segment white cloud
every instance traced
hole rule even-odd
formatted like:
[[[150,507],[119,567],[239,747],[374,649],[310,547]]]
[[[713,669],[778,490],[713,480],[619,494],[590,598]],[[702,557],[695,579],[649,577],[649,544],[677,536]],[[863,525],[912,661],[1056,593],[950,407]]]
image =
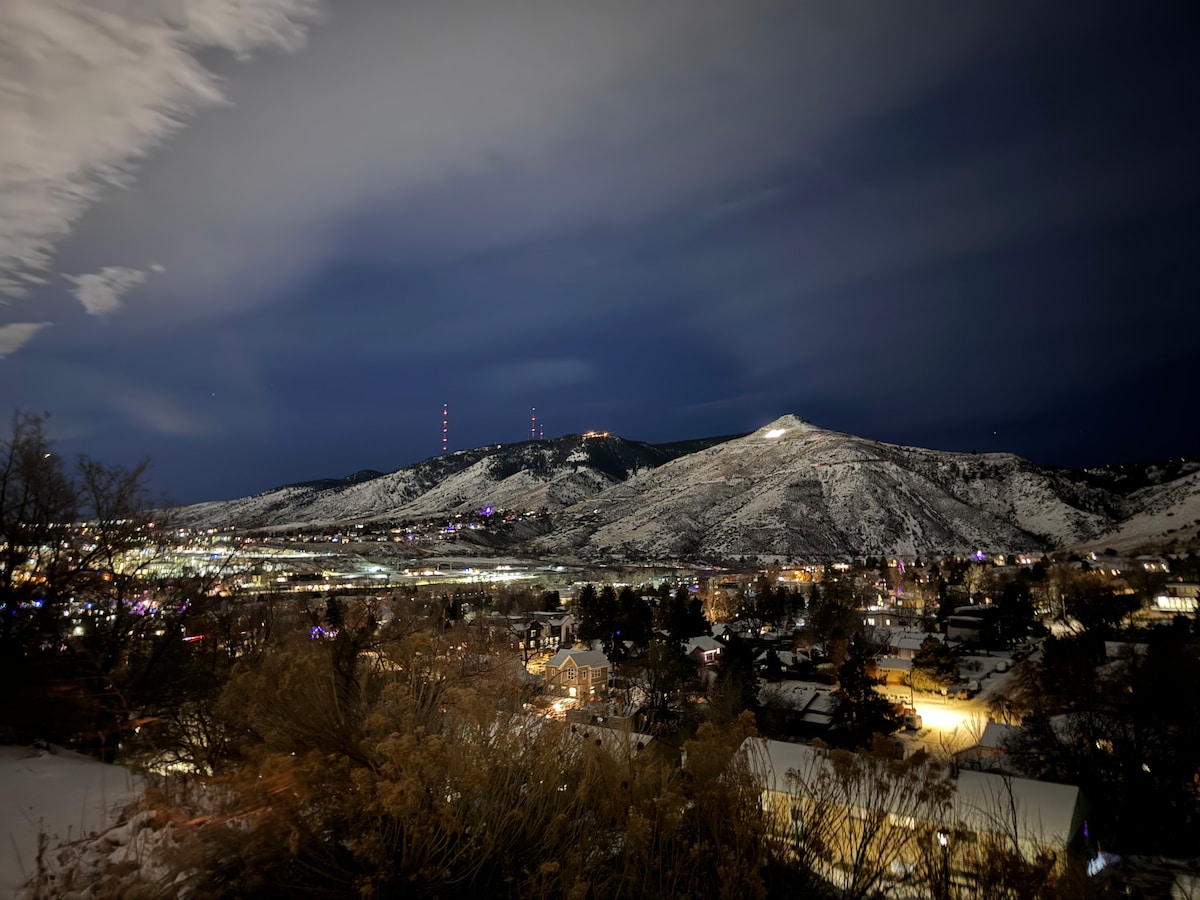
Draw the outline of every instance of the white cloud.
[[[114,259],[153,256],[171,268],[154,309],[137,318],[139,329],[171,329],[203,317],[220,318],[278,298],[335,258],[367,259],[401,267],[591,230],[617,231],[680,209],[705,209],[790,160],[802,148],[902,103],[993,34],[993,14],[954,10],[922,19],[905,8],[860,17],[777,0],[665,0],[651,4],[618,0],[597,4],[510,0],[500,3],[411,3],[347,0],[329,6],[331,14],[302,56],[269,58],[249,69],[229,69],[228,106],[205,115],[140,175],[137,192],[96,209],[71,242],[69,266],[92,271]]]
[[[146,273],[142,270],[127,267],[112,266],[103,268],[100,272],[77,276],[63,275],[75,285],[72,292],[90,315],[105,315],[115,311],[121,306],[121,299],[124,294],[145,281]]]
[[[48,322],[41,322],[37,323],[17,323],[0,326],[0,360],[20,349],[32,339],[37,333],[52,324]]]
[[[24,295],[28,272],[46,269],[56,246],[106,185],[127,182],[135,163],[180,127],[182,121],[197,109],[223,100],[217,78],[198,59],[199,52],[223,49],[243,56],[264,45],[291,48],[301,43],[305,25],[313,20],[320,0],[6,0],[0,4],[0,121],[4,121],[4,138],[0,142],[0,292]]]

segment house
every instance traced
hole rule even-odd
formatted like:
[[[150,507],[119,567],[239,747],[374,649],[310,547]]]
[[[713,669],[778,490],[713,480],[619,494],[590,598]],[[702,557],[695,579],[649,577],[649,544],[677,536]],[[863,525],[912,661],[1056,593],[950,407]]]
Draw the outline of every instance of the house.
[[[1154,597],[1153,606],[1154,611],[1168,613],[1196,613],[1200,608],[1200,583],[1172,582],[1165,585],[1160,593]]]
[[[946,638],[942,635],[922,631],[906,630],[898,630],[891,633],[888,639],[889,655],[901,660],[912,660],[921,647],[926,638],[932,637],[945,643]]]
[[[955,759],[958,764],[967,768],[982,770],[1002,771],[1005,767],[1006,743],[1010,737],[1020,732],[1020,726],[1009,725],[989,721],[976,744],[962,750],[955,754]]]
[[[809,656],[801,651],[780,650],[775,652],[783,672],[798,670],[811,662]],[[768,649],[758,653],[755,659],[756,668],[764,672],[769,666],[769,656],[772,651]]]
[[[879,840],[874,852],[895,854],[889,869],[896,873],[911,872],[927,842],[913,839],[913,835],[936,833],[942,849],[957,856],[948,866],[969,867],[974,846],[985,836],[1013,842],[1026,858],[1032,858],[1040,849],[1051,848],[1062,859],[1064,850],[1073,844],[1083,828],[1084,802],[1079,787],[961,769],[946,784],[949,790],[939,802],[932,793],[921,803],[902,775],[896,776],[886,760],[806,745],[748,737],[740,752],[762,790],[762,805],[774,829],[785,835],[794,823],[816,817],[824,821],[831,854],[831,875],[842,869],[861,851],[863,839]],[[883,817],[878,827],[871,824],[875,816]],[[891,778],[898,779],[890,789],[884,782]]]
[[[979,644],[984,643],[989,633],[994,627],[995,618],[998,612],[998,607],[979,605],[969,605],[955,608],[953,614],[948,618],[946,626],[946,636],[948,640],[971,644]]]
[[[828,686],[816,683],[785,680],[779,682],[762,684],[759,689],[758,697],[762,707],[759,713],[775,732],[797,738],[810,739],[827,737],[838,702]]]
[[[681,753],[678,747],[672,747],[652,735],[637,732],[630,729],[607,727],[603,724],[570,723],[570,733],[577,741],[603,748],[615,761],[628,763],[641,758],[652,759],[677,767],[681,760]]]
[[[882,681],[883,685],[906,685],[910,684],[912,666],[912,657],[906,659],[889,656],[877,657],[868,663],[867,670],[869,676]]]
[[[568,613],[555,612],[551,613],[539,612],[534,615],[543,624],[543,648],[555,650],[563,646],[571,646],[575,640],[575,618]]]
[[[602,727],[612,730],[632,732],[634,728],[638,706],[615,699],[605,700],[595,701],[567,710],[565,715],[566,721],[570,724]]]
[[[611,667],[608,658],[601,650],[573,650],[567,649],[558,651],[543,667],[547,691],[556,695],[585,700],[600,699],[607,696]]]
[[[709,636],[700,636],[689,639],[684,648],[685,655],[701,666],[707,666],[716,665],[724,646],[720,642]]]

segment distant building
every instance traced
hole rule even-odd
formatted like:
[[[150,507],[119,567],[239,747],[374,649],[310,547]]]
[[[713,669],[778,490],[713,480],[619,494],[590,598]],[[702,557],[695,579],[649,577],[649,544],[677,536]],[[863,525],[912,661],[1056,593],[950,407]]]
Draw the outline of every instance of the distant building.
[[[948,619],[946,625],[946,636],[948,640],[970,644],[983,643],[989,631],[990,626],[993,626],[998,611],[997,607],[982,605],[969,605],[955,608],[954,612]]]
[[[1173,582],[1165,585],[1163,589],[1154,599],[1152,608],[1158,612],[1195,614],[1200,608],[1200,584],[1195,583]]]

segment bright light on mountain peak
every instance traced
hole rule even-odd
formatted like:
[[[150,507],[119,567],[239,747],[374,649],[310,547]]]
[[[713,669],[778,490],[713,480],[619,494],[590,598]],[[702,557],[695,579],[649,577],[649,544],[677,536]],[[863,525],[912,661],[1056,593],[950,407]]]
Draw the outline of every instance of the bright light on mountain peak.
[[[780,428],[775,428],[765,433],[765,437],[769,439],[777,438],[783,435],[786,431],[786,429]]]

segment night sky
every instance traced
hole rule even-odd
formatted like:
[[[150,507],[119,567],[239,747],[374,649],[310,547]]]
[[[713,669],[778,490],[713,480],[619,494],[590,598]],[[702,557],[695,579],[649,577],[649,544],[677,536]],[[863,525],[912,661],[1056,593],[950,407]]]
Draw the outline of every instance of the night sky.
[[[179,502],[236,497],[295,481],[398,468],[440,452],[442,403],[450,404],[450,449],[527,439],[532,406],[547,437],[597,428],[637,440],[664,441],[750,431],[785,413],[865,437],[950,450],[1011,451],[1040,462],[1076,466],[1200,453],[1200,224],[1200,34],[1193,3],[947,2],[874,3],[731,0],[407,2],[391,0],[12,0],[0,9],[0,367],[0,409],[47,411],[59,450],[129,464],[151,456],[154,489]]]

